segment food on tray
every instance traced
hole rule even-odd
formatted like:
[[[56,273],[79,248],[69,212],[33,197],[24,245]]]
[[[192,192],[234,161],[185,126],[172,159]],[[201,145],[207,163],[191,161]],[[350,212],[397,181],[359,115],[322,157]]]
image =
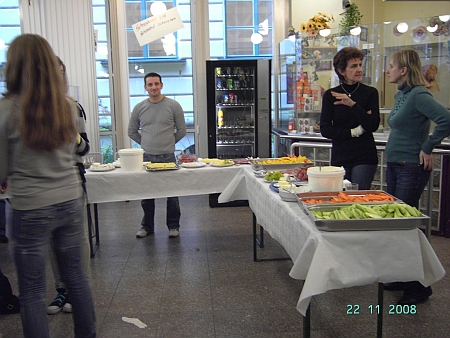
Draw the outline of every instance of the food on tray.
[[[304,203],[309,204],[323,204],[323,200],[319,199],[318,199],[310,198],[312,199],[303,200]]]
[[[416,208],[404,203],[389,203],[377,205],[363,205],[358,203],[341,207],[331,211],[310,210],[311,214],[317,219],[335,219],[339,220],[348,219],[395,218],[416,217],[422,217],[422,213]]]
[[[277,181],[281,179],[279,178],[283,177],[283,175],[279,170],[275,171],[271,171],[267,172],[264,178],[268,181]]]
[[[231,160],[225,160],[213,159],[212,161],[211,159],[211,164],[217,166],[223,166],[234,165],[234,162]]]
[[[277,182],[279,188],[285,188],[294,187],[296,186],[291,183],[285,180],[279,180],[278,183]]]
[[[354,195],[346,194],[342,192],[339,192],[336,197],[332,197],[327,203],[343,203],[366,202],[389,202],[394,201],[394,198],[390,195],[382,192],[377,194],[371,193],[366,194],[362,195]],[[313,199],[307,199],[302,202],[309,204],[322,204],[324,200],[318,199],[311,198]]]
[[[176,168],[176,163],[172,162],[168,162],[170,163],[149,163],[145,166],[149,169],[161,169]]]
[[[209,158],[198,158],[198,161],[206,163],[210,163],[215,160],[217,160],[217,158],[211,158],[213,159]]]
[[[181,166],[185,168],[197,168],[201,167],[206,166],[206,163],[202,162],[189,162],[187,163],[182,163]]]
[[[308,180],[308,178],[307,171],[310,166],[305,166],[307,167],[299,168],[294,169],[294,175],[297,179],[302,181],[304,180]]]
[[[249,164],[249,160],[246,158],[242,158],[240,159],[233,159],[233,162],[236,164]]]
[[[182,163],[186,163],[195,162],[196,160],[196,156],[192,155],[184,154],[177,156],[178,161]]]
[[[91,169],[98,170],[113,169],[115,168],[113,164],[109,163],[105,164],[101,164],[97,162],[93,163],[92,164]]]
[[[300,156],[290,155],[292,156],[287,156],[279,158],[268,159],[262,160],[254,160],[254,163],[267,165],[268,164],[284,164],[305,163],[311,163],[312,161],[308,159],[304,156]]]

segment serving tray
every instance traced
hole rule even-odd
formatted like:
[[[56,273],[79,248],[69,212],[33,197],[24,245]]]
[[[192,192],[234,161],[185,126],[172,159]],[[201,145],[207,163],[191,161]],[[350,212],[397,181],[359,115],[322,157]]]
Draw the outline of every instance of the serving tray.
[[[304,209],[306,213],[311,219],[319,230],[332,232],[345,231],[376,231],[399,230],[408,230],[416,228],[420,226],[430,219],[425,215],[418,217],[390,218],[351,219],[342,220],[332,219],[316,219],[310,211],[321,211],[330,212],[341,207],[340,205],[329,204],[327,205],[316,205],[305,208]]]
[[[389,194],[382,190],[358,190],[354,191],[330,192],[311,192],[301,193],[297,194],[297,199],[299,204],[307,208],[314,205],[321,205],[328,204],[342,206],[356,203],[363,204],[367,204],[402,203],[402,201],[390,194]],[[383,194],[387,195],[391,197],[392,201],[374,201],[364,202],[360,201],[356,202],[330,202],[333,198],[338,196],[338,193],[341,193],[351,197],[358,197],[370,194],[377,195]],[[323,204],[306,203],[306,201],[311,199],[322,200]]]
[[[176,162],[175,167],[156,168],[150,168],[147,166],[145,166],[145,170],[148,171],[152,172],[159,171],[176,170],[180,169],[180,167]]]
[[[262,164],[261,162],[267,161],[270,160],[279,160],[282,158],[260,158],[256,159],[249,159],[249,163],[250,163],[253,170],[266,170],[270,171],[291,168],[295,168],[304,167],[308,165],[311,166],[314,164],[311,162],[299,163],[301,162],[295,163],[291,163],[269,164]]]

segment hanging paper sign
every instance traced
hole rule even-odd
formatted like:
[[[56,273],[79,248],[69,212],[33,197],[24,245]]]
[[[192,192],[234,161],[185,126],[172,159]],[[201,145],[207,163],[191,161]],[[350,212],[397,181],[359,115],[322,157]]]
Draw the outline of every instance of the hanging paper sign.
[[[132,25],[132,27],[136,36],[140,46],[144,45],[161,38],[180,29],[184,28],[184,25],[181,19],[178,11],[176,7],[174,7],[160,14],[151,17]]]

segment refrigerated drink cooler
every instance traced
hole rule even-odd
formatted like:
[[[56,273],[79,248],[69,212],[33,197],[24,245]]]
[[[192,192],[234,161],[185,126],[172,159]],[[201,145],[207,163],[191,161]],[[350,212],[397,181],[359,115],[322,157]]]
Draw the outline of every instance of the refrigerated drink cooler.
[[[253,157],[271,157],[271,61],[266,59],[260,60],[221,60],[207,61],[207,106],[208,158],[231,159]],[[221,204],[217,202],[218,194],[210,195],[210,206],[225,206],[248,205],[248,201],[239,201]]]
[[[226,159],[253,157],[270,157],[270,132],[271,126],[270,111],[271,79],[270,60],[219,60],[215,61],[207,61],[207,79],[208,157]]]

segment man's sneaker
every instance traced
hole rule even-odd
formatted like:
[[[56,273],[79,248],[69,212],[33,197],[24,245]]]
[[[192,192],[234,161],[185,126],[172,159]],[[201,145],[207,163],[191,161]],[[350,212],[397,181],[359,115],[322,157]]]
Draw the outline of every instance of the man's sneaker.
[[[47,308],[47,314],[52,315],[57,313],[61,311],[67,300],[67,293],[58,293],[58,294],[55,299],[51,302]]]
[[[176,229],[170,229],[169,232],[169,238],[175,238],[179,236],[179,231]]]
[[[65,313],[72,313],[72,305],[70,301],[70,299],[68,296],[66,299],[66,302],[63,307],[62,311]]]
[[[149,236],[149,232],[147,232],[147,230],[143,227],[136,233],[136,237],[138,238],[142,238],[147,236],[148,234]]]

